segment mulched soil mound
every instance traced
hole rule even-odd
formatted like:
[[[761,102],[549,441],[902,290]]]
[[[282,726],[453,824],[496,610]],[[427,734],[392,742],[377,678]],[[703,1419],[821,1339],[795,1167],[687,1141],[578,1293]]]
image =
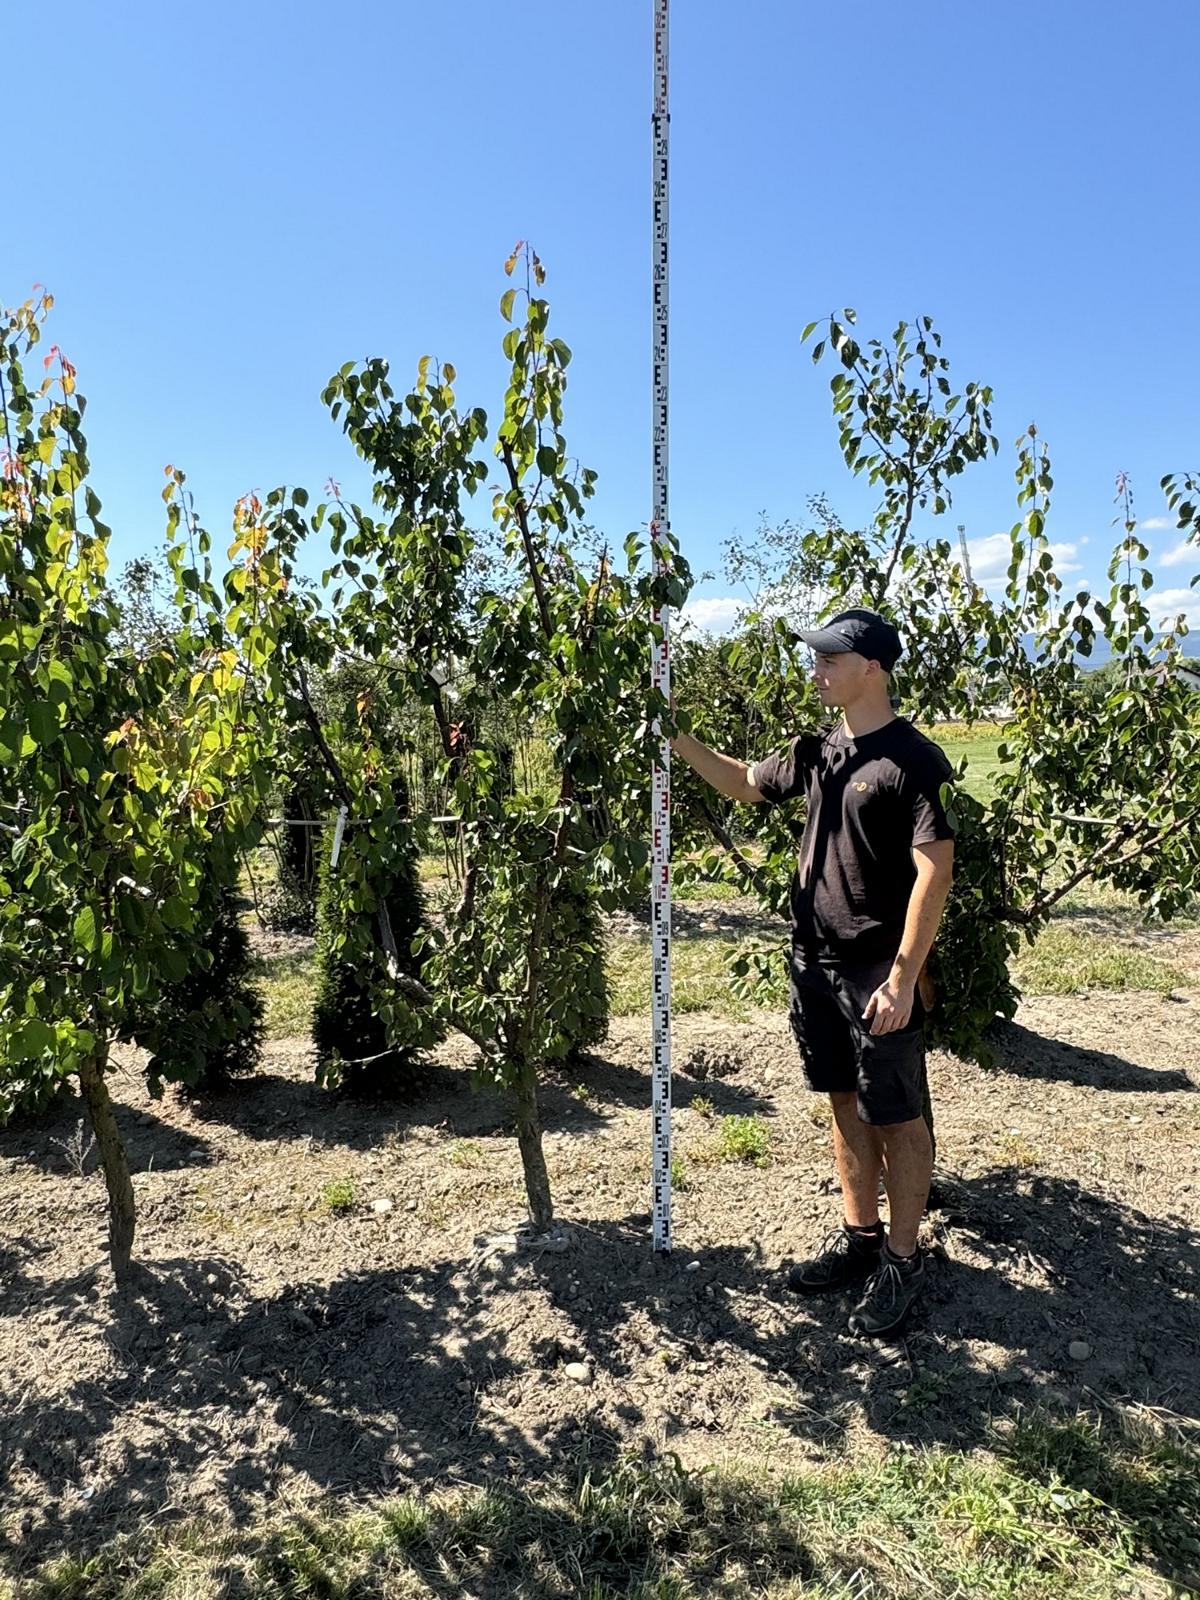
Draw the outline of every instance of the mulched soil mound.
[[[742,1027],[699,1015],[676,1020],[676,1139],[688,1182],[676,1196],[676,1251],[663,1260],[649,1250],[649,1046],[644,1023],[618,1023],[603,1051],[549,1083],[544,1096],[547,1153],[561,1223],[542,1241],[523,1239],[519,1166],[503,1097],[471,1088],[466,1050],[452,1042],[419,1102],[360,1106],[318,1092],[306,1043],[269,1045],[260,1073],[219,1098],[150,1102],[134,1061],[112,1081],[139,1195],[138,1282],[123,1300],[113,1293],[105,1261],[104,1183],[89,1156],[83,1177],[70,1171],[77,1112],[0,1133],[0,1557],[18,1570],[54,1549],[100,1542],[119,1527],[202,1510],[248,1517],[267,1504],[531,1474],[579,1455],[664,1445],[690,1464],[747,1456],[784,1469],[870,1440],[985,1444],[992,1424],[1028,1406],[1130,1401],[1200,1417],[1199,1210],[1195,1153],[1200,1125],[1200,988],[1171,999],[1142,993],[1031,1001],[1000,1039],[1000,1065],[988,1072],[942,1055],[931,1059],[945,1205],[925,1224],[931,1262],[928,1297],[901,1343],[873,1347],[847,1334],[845,1298],[799,1302],[784,1288],[782,1268],[841,1218],[830,1158],[827,1108],[804,1090],[784,1019],[765,1015]],[[770,1126],[771,1159],[761,1168],[718,1159],[719,1118],[758,1113]],[[349,1210],[331,1211],[322,1192],[341,1178],[354,1184]]]

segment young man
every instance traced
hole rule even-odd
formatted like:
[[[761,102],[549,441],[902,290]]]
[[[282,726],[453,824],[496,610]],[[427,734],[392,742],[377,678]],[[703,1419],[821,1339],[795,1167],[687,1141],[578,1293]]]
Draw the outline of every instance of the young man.
[[[807,817],[792,889],[791,1019],[810,1088],[830,1095],[845,1218],[816,1255],[791,1269],[789,1285],[802,1294],[866,1285],[848,1323],[852,1331],[879,1337],[899,1330],[920,1291],[925,1269],[916,1238],[929,1190],[933,1152],[922,1108],[925,1083],[924,1012],[918,986],[952,880],[953,841],[940,793],[952,770],[943,752],[891,709],[888,677],[902,649],[896,628],[872,611],[856,608],[801,636],[814,652],[814,680],[823,705],[841,710],[841,720],[828,731],[794,737],[785,750],[748,766],[680,733],[673,748],[705,781],[733,800],[774,805],[805,797]],[[877,1206],[881,1174],[889,1197],[889,1227],[886,1237]]]

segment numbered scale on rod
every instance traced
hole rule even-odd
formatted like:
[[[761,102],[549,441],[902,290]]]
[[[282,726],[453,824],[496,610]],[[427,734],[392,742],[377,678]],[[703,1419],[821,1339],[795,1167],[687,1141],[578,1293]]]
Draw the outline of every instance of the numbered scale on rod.
[[[652,779],[652,1139],[653,1243],[655,1251],[671,1250],[671,1017],[670,745],[664,738]],[[652,127],[652,184],[653,206],[652,253],[653,311],[652,340],[652,515],[650,530],[655,575],[661,577],[670,570],[668,499],[668,171],[669,137],[668,82],[668,0],[654,0],[654,93]],[[653,613],[652,685],[669,700],[671,685],[669,611],[665,604]]]

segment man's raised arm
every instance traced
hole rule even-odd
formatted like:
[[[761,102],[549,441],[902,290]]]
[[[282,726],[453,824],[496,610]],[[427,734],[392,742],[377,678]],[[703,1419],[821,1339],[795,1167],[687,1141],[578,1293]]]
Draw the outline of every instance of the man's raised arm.
[[[689,734],[681,732],[671,741],[673,750],[704,780],[723,795],[735,801],[747,803],[763,803],[765,798],[752,781],[753,768],[743,761],[712,750]]]

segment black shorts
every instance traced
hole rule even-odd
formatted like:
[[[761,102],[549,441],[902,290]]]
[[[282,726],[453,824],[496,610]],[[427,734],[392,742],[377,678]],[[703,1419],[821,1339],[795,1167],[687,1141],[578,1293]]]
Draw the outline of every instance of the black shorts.
[[[873,1125],[894,1125],[922,1117],[926,1070],[923,1008],[919,995],[915,996],[913,1015],[904,1029],[874,1037],[861,1017],[870,996],[887,978],[892,966],[891,960],[867,966],[834,966],[806,959],[800,951],[792,951],[790,1024],[799,1043],[808,1087],[820,1093],[857,1093],[859,1119]]]

